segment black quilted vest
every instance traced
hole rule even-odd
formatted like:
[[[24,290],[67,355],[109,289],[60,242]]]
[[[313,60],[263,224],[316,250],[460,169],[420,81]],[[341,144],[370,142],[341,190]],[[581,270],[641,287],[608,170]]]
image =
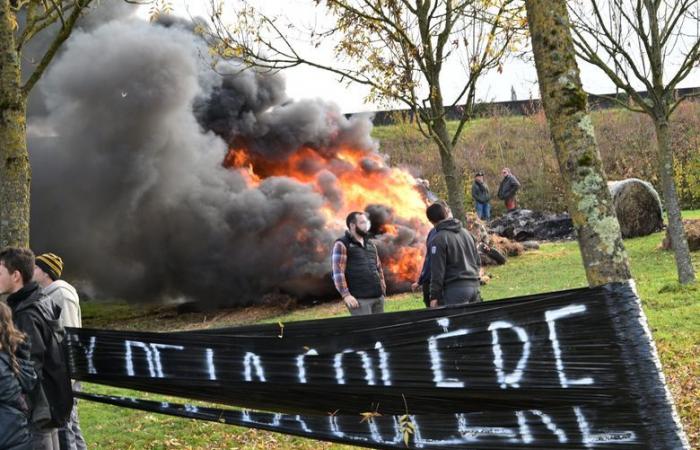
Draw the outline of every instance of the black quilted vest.
[[[383,295],[379,273],[377,267],[377,251],[376,246],[366,237],[364,247],[347,232],[344,236],[337,240],[345,245],[347,253],[347,261],[345,275],[350,293],[356,298],[376,298]]]

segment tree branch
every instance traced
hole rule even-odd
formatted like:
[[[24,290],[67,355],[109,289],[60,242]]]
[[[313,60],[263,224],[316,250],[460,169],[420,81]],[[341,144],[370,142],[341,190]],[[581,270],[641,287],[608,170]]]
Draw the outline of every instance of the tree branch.
[[[23,95],[27,96],[31,90],[41,77],[58,50],[63,43],[70,35],[74,26],[82,11],[89,5],[92,0],[75,0],[73,4],[74,7],[64,26],[62,26],[37,66],[26,82],[21,88]]]

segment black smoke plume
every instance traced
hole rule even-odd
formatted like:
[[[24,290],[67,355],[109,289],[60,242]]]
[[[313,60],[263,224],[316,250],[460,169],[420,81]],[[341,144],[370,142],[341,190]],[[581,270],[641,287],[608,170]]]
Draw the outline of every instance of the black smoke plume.
[[[286,98],[284,80],[280,75],[243,70],[235,61],[221,62],[212,71],[206,45],[184,20],[153,24],[120,15],[117,19],[77,30],[43,79],[30,120],[29,148],[33,167],[31,243],[36,252],[52,251],[63,256],[69,278],[86,280],[100,297],[123,298],[141,301],[180,298],[216,305],[249,304],[272,290],[299,296],[332,294],[329,252],[334,239],[342,234],[342,223],[328,223],[321,211],[322,204],[342,206],[334,173],[323,171],[319,177],[320,193],[307,184],[285,177],[268,177],[252,188],[240,171],[226,169],[222,164],[230,145],[243,142],[251,153],[281,161],[303,145],[328,157],[347,145],[373,153],[378,146],[370,137],[371,121],[366,117],[345,118],[335,105],[319,100],[291,102]]]

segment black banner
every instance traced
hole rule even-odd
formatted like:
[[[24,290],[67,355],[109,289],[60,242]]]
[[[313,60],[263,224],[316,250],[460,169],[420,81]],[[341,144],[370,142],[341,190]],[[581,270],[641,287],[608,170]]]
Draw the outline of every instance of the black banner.
[[[375,448],[554,448],[679,449],[688,448],[664,383],[636,293],[630,285],[620,284],[509,299],[467,306],[312,321],[176,333],[155,333],[81,329],[69,329],[69,355],[74,379],[247,408],[239,411],[86,395],[93,400],[175,415],[222,422]]]

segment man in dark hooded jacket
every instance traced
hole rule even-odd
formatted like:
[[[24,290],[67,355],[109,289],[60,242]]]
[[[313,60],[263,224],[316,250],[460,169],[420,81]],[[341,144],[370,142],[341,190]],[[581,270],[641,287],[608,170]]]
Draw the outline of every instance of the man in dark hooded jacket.
[[[43,294],[38,284],[32,281],[35,262],[32,250],[20,248],[6,248],[0,251],[0,294],[9,294],[7,302],[11,309],[15,326],[27,336],[30,349],[30,357],[40,381],[35,389],[28,394],[32,410],[30,425],[34,450],[56,450],[60,448],[57,427],[62,426],[70,413],[73,401],[69,375],[61,345],[55,336],[61,328],[59,320],[61,308],[52,303],[48,297]]]
[[[431,255],[431,274],[430,289],[431,307],[477,302],[481,300],[479,295],[480,277],[480,260],[474,239],[458,220],[454,219],[449,209],[442,204],[436,203],[427,208],[426,214],[431,223],[435,226],[436,233],[431,242],[429,251]]]

